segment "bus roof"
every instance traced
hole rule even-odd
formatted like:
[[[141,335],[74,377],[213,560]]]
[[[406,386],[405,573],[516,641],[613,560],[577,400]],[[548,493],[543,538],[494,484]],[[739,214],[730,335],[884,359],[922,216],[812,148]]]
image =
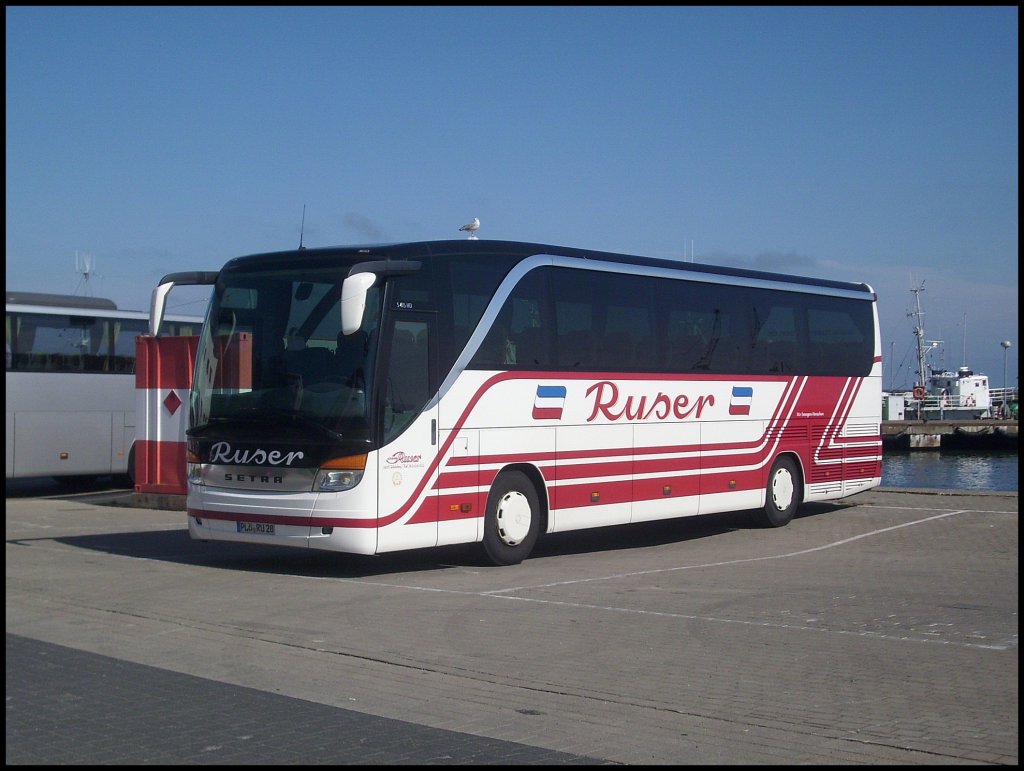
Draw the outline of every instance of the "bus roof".
[[[96,297],[34,292],[6,291],[6,305],[36,305],[52,307],[79,308],[97,310],[117,310],[116,304],[110,299]]]
[[[104,298],[32,292],[7,291],[5,308],[8,312],[31,313],[67,313],[99,318],[132,319],[149,319],[149,311],[118,309],[116,303],[109,299]],[[204,319],[202,315],[174,313],[166,316],[168,320],[180,322],[200,322]]]
[[[694,273],[822,287],[851,291],[872,292],[868,284],[755,270],[640,256],[529,242],[474,239],[442,240],[320,247],[255,254],[231,259],[224,267],[228,269],[245,266],[256,267],[262,263],[277,264],[284,259],[297,266],[310,267],[342,257],[408,259],[455,254],[480,254],[482,258],[491,253],[519,254],[523,257],[545,254]]]

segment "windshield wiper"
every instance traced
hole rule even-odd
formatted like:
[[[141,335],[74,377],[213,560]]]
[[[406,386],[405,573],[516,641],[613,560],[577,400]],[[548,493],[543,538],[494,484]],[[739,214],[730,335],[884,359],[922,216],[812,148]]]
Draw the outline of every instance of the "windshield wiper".
[[[189,428],[187,432],[189,436],[200,437],[205,433],[216,428],[231,424],[264,425],[269,421],[286,422],[307,429],[311,429],[320,434],[320,438],[325,438],[336,441],[344,438],[342,434],[299,412],[279,408],[253,407],[247,407],[225,415],[211,417],[203,425]]]
[[[263,408],[258,411],[258,419],[273,418],[289,420],[302,426],[308,428],[315,429],[328,438],[334,440],[343,438],[341,434],[300,412],[296,411],[277,408],[275,409],[269,409]],[[254,408],[253,413],[257,412]]]

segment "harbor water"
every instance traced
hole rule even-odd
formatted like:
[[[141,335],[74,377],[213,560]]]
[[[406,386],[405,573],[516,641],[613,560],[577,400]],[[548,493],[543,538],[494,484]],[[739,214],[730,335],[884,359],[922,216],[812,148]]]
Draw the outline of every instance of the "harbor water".
[[[883,455],[882,486],[887,487],[1014,492],[1018,492],[1019,466],[1018,451],[911,450],[903,451],[886,449]]]

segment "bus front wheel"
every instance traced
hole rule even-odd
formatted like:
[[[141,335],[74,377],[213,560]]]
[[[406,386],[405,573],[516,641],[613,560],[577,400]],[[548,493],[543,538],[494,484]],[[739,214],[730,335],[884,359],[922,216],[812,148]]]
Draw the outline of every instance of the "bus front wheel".
[[[487,558],[495,565],[504,566],[518,564],[530,554],[538,538],[540,519],[540,505],[535,487],[526,475],[518,471],[508,471],[499,475],[490,489],[484,521],[483,545]]]
[[[782,456],[776,460],[771,469],[766,486],[766,499],[764,507],[760,512],[760,520],[763,525],[770,527],[781,527],[787,525],[792,519],[802,499],[802,494],[800,478],[794,461],[790,457]]]

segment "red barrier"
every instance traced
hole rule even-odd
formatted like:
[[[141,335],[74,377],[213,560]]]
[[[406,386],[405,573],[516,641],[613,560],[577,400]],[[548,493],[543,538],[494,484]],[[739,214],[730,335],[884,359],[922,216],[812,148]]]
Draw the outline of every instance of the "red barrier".
[[[139,335],[136,339],[136,406],[135,489],[137,493],[158,493],[182,495],[187,493],[185,432],[188,422],[188,405],[199,336],[152,337]]]

